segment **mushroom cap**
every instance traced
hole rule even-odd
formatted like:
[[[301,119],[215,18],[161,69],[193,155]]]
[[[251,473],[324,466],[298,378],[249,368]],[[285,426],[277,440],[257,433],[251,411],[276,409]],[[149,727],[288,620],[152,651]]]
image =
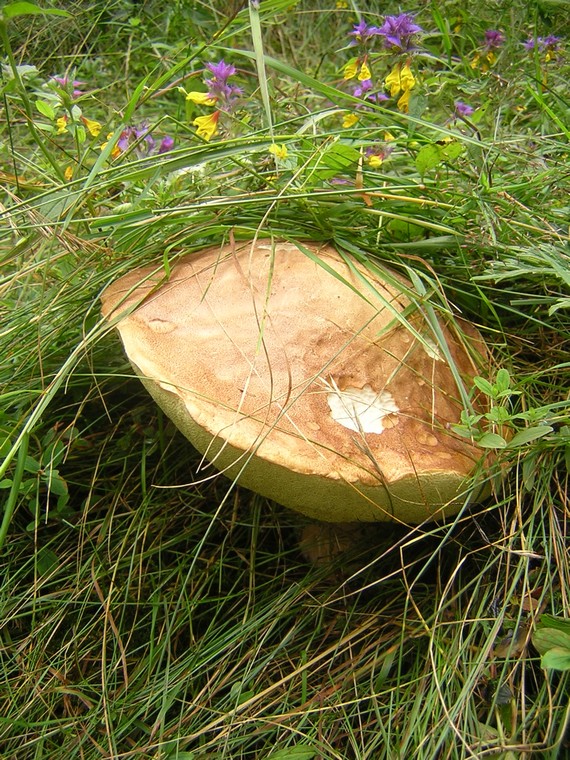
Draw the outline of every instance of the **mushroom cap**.
[[[390,270],[365,266],[340,255],[331,245],[262,241],[214,247],[181,257],[172,267],[169,278],[157,265],[136,269],[109,286],[102,296],[103,315],[116,324],[131,364],[161,408],[211,464],[246,487],[302,513],[329,522],[397,520],[410,524],[455,513],[476,493],[469,481],[481,470],[481,450],[451,432],[450,425],[459,422],[464,403],[455,378],[461,377],[468,389],[486,356],[483,340],[473,326],[454,319],[454,328],[441,318],[435,331],[429,324],[409,283]]]

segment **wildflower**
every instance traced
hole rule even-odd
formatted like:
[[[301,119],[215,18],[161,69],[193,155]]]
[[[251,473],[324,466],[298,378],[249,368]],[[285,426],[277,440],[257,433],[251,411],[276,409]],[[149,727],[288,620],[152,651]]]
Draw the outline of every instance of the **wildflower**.
[[[343,77],[346,81],[352,79],[356,77],[358,73],[359,61],[358,59],[353,59],[346,64],[344,68]]]
[[[216,111],[211,114],[204,116],[196,117],[192,123],[197,129],[196,134],[204,139],[208,141],[217,133],[219,116],[220,116],[220,111]]]
[[[356,86],[353,90],[353,95],[356,97],[366,97],[366,93],[373,89],[373,84],[371,79],[366,79],[361,81],[360,85]]]
[[[88,118],[81,115],[81,120],[89,132],[93,137],[97,137],[102,129],[102,125],[97,121]]]
[[[345,114],[343,118],[342,127],[346,129],[352,127],[358,122],[359,118],[356,114],[350,112]]]
[[[365,60],[361,66],[360,70],[358,74],[358,80],[362,82],[371,79],[371,72]]]
[[[143,158],[151,155],[164,153],[171,149],[174,144],[174,140],[168,136],[164,137],[157,149],[155,140],[150,133],[148,122],[144,121],[137,126],[128,126],[123,130],[111,154],[114,159],[122,153],[132,148],[138,158]]]
[[[206,105],[210,106],[215,104],[216,99],[208,93],[193,91],[186,94],[186,100],[192,101],[196,104],[201,105]]]
[[[561,38],[553,35],[545,37],[529,38],[523,45],[527,51],[531,52],[537,49],[540,54],[545,54],[544,56],[545,62],[548,62],[556,57],[556,53],[559,49]]]
[[[130,126],[125,128],[120,135],[117,145],[121,152],[125,152],[130,146],[136,146],[136,152],[139,157],[143,157],[150,154],[154,150],[155,142],[149,131],[148,123],[142,122],[138,127]]]
[[[356,78],[361,82],[371,80],[372,74],[370,69],[366,60],[361,61],[361,60],[357,58],[350,61],[345,65],[343,73],[343,79],[348,80]]]
[[[409,109],[409,104],[411,93],[411,89],[404,91],[401,96],[397,102],[397,106],[400,111],[404,113],[408,113]]]
[[[501,47],[505,41],[505,37],[499,30],[490,29],[486,30],[484,40],[484,47],[488,50]]]
[[[394,149],[390,146],[381,145],[383,146],[371,146],[367,148],[365,153],[368,164],[373,168],[379,168]]]
[[[483,72],[488,71],[490,67],[496,62],[496,55],[495,51],[504,43],[505,39],[504,35],[499,30],[490,29],[485,32],[483,49],[476,52],[471,63],[471,68],[475,69],[480,66]]]
[[[213,102],[207,104],[209,105],[217,103],[222,110],[231,111],[235,103],[236,97],[242,94],[242,89],[237,86],[228,84],[229,77],[234,75],[236,71],[234,65],[228,64],[222,59],[216,64],[206,64],[206,68],[211,72],[212,76],[204,80],[209,89],[207,95]]]
[[[73,99],[77,98],[84,94],[84,92],[78,88],[87,84],[87,83],[82,81],[76,80],[71,80],[66,76],[61,77],[57,76],[53,76],[50,81],[54,82],[56,84],[63,89],[68,91],[70,84],[73,88],[71,94]]]
[[[61,134],[67,132],[68,130],[67,129],[68,117],[64,115],[60,117],[56,120],[57,134]]]
[[[372,26],[368,26],[364,20],[361,20],[358,24],[354,26],[353,30],[349,32],[349,36],[352,37],[351,44],[357,44],[365,45],[369,40],[371,38],[379,34],[379,28]]]
[[[288,155],[288,151],[285,145],[272,144],[269,148],[269,152],[277,158],[282,160],[286,159]]]
[[[402,93],[397,103],[398,108],[403,112],[408,113],[411,91],[417,82],[407,62],[403,67],[399,62],[385,79],[385,86],[390,89],[390,94],[393,98],[401,92]]]
[[[371,79],[367,79],[360,82],[358,86],[354,87],[352,94],[356,97],[375,102],[378,102],[389,99],[384,93],[373,93],[373,83]]]
[[[114,159],[118,157],[121,153],[121,151],[117,144],[115,144],[111,152],[111,157]],[[112,136],[114,136],[112,132],[107,135],[107,139],[106,140],[100,147],[101,150],[104,150]]]
[[[162,154],[171,150],[174,146],[174,139],[169,136],[165,136],[161,141],[160,146],[159,144],[158,154]]]
[[[71,166],[67,166],[64,172],[64,177],[66,181],[71,181],[71,180],[73,176],[73,170]]]
[[[467,117],[472,115],[474,111],[474,108],[467,104],[461,101],[455,101],[454,106],[456,114],[460,117]]]
[[[186,95],[186,99],[199,105],[216,106],[217,110],[211,114],[197,117],[193,120],[192,124],[197,127],[196,135],[208,141],[218,132],[218,123],[221,112],[230,113],[235,109],[237,99],[244,93],[240,87],[228,83],[228,79],[235,74],[236,70],[232,64],[227,64],[223,59],[216,63],[206,63],[206,68],[210,75],[203,78],[207,88],[207,92],[191,92]]]
[[[396,16],[386,16],[383,25],[377,29],[376,33],[384,37],[384,41],[385,47],[402,51],[409,51],[413,46],[413,38],[418,34],[423,32],[422,28],[414,22],[414,15],[407,13],[403,13]]]
[[[386,78],[385,80],[385,84],[390,90],[390,95],[393,97],[401,91],[410,91],[415,85],[417,83],[408,63],[403,66],[397,64]]]

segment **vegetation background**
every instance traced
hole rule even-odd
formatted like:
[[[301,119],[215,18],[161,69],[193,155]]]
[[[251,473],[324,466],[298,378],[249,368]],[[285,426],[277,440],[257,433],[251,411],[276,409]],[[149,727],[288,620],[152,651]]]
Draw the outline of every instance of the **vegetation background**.
[[[6,758],[306,759],[457,758],[569,757],[570,577],[568,526],[570,274],[568,184],[568,3],[563,0],[418,0],[412,8],[389,2],[264,0],[260,3],[114,0],[53,2],[5,4],[0,11],[2,62],[0,284],[1,324],[0,617],[0,754]],[[116,335],[99,320],[99,294],[109,282],[135,266],[155,261],[167,267],[181,254],[234,237],[248,239],[257,234],[330,241],[362,260],[380,260],[413,277],[440,309],[452,308],[478,324],[493,351],[493,368],[481,387],[492,403],[487,418],[463,420],[463,432],[499,454],[505,479],[496,481],[492,497],[444,524],[370,527],[363,542],[325,564],[312,564],[299,549],[300,517],[220,478],[199,482],[200,457],[159,413],[131,371]],[[362,20],[377,27],[406,10],[423,31],[410,51],[349,35]],[[207,91],[205,66],[223,60],[236,67],[217,123],[214,105],[189,94]],[[415,86],[392,93],[384,78],[409,60]]]

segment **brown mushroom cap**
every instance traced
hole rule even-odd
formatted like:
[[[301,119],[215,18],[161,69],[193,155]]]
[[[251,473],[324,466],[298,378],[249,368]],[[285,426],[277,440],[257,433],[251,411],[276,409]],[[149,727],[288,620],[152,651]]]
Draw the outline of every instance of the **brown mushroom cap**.
[[[413,523],[455,512],[465,503],[467,482],[479,469],[481,451],[450,431],[450,425],[458,422],[464,403],[448,359],[469,388],[485,350],[481,336],[472,326],[460,321],[462,336],[440,319],[438,339],[414,300],[410,285],[388,269],[383,276],[343,257],[329,245],[261,242],[211,248],[184,256],[173,267],[168,281],[157,267],[139,268],[116,281],[103,294],[103,315],[116,323],[130,361],[152,396],[196,448],[219,470],[262,495],[315,518],[331,522],[396,520]]]

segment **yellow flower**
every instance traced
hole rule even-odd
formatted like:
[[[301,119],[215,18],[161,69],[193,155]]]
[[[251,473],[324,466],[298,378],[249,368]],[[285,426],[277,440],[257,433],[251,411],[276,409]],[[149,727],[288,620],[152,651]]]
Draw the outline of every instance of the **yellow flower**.
[[[385,81],[385,86],[390,88],[390,93],[393,98],[396,95],[401,91],[408,92],[415,86],[416,80],[408,64],[402,66],[398,63],[386,78]]]
[[[279,159],[286,159],[288,155],[288,151],[285,145],[272,144],[268,149],[270,153]]]
[[[196,134],[204,139],[208,141],[217,133],[218,127],[218,122],[220,111],[216,111],[211,114],[206,116],[202,116],[195,118],[192,124],[197,127]]]
[[[358,70],[358,59],[354,59],[349,61],[344,68],[343,76],[344,80],[349,80],[357,76]]]
[[[71,166],[67,166],[64,172],[64,177],[66,181],[70,181],[72,179],[73,175],[73,170]]]
[[[68,122],[67,116],[61,116],[63,117],[59,117],[56,121],[57,130],[57,134],[61,134],[67,132],[67,120]]]
[[[405,113],[408,113],[409,107],[409,103],[411,92],[411,90],[405,90],[397,102],[397,106],[399,110]]]
[[[400,75],[400,81],[401,89],[405,92],[410,90],[416,85],[416,80],[408,64],[406,64],[402,69]]]
[[[383,161],[383,156],[373,154],[369,156],[368,161],[369,165],[374,168],[378,168],[382,165]]]
[[[370,70],[366,62],[363,62],[361,66],[360,71],[358,75],[358,80],[361,81],[371,79],[372,75]]]
[[[400,66],[398,63],[393,69],[390,73],[385,79],[385,86],[390,89],[390,94],[393,98],[402,89],[400,83]]]
[[[193,91],[186,94],[186,100],[189,100],[199,105],[205,105],[210,106],[215,105],[216,99],[211,97],[206,91],[206,93]]]
[[[385,131],[383,135],[383,138],[385,142],[389,142],[397,140],[395,139],[397,138],[388,131]]]
[[[342,127],[346,129],[352,127],[358,122],[359,118],[356,114],[348,112],[344,116],[342,124]]]
[[[346,9],[350,6],[348,6],[348,2],[345,0],[337,0],[336,4],[336,8],[339,9]]]
[[[89,119],[81,115],[81,120],[89,132],[93,137],[97,137],[101,131],[102,125],[97,121]]]
[[[116,143],[111,152],[111,158],[115,159],[116,158],[121,154],[121,150]],[[109,133],[105,142],[100,146],[100,150],[104,150],[107,145],[109,140],[113,135],[113,133]]]

